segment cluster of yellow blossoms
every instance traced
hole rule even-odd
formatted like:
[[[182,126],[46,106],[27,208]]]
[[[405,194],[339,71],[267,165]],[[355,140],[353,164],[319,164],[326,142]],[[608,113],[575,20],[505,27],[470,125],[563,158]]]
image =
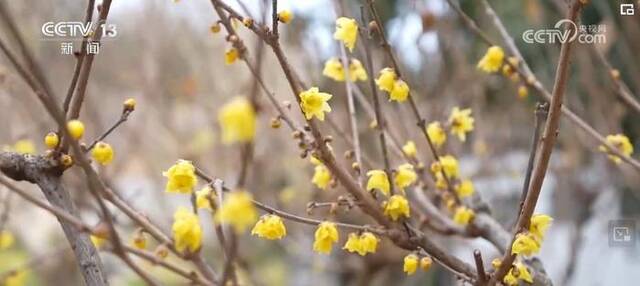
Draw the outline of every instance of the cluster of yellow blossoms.
[[[514,265],[503,279],[503,282],[507,285],[512,286],[519,285],[519,279],[528,283],[533,283],[533,278],[531,274],[525,265],[521,262],[515,262]],[[492,266],[495,270],[499,268],[501,264],[500,258],[497,258],[492,261]]]
[[[518,254],[526,256],[530,256],[539,252],[545,234],[553,219],[550,216],[542,214],[537,214],[532,216],[528,231],[517,234],[512,246],[512,254]]]
[[[395,71],[391,68],[388,67],[381,70],[379,76],[376,80],[376,84],[377,84],[380,90],[386,91],[389,95],[389,101],[393,100],[398,102],[402,102],[406,101],[409,95],[410,89],[407,83],[401,79],[399,79]]]
[[[343,248],[350,252],[354,252],[360,254],[358,255],[364,256],[368,253],[376,253],[379,240],[373,233],[366,231],[360,234],[350,233],[348,239]]]
[[[433,261],[429,256],[425,256],[420,259],[417,254],[411,253],[404,257],[403,271],[408,275],[411,275],[415,273],[419,266],[423,271],[428,271],[432,265]]]
[[[323,71],[323,75],[332,79],[340,82],[345,81],[345,69],[341,61],[337,58],[331,58],[325,62]],[[353,82],[358,81],[366,81],[368,78],[367,73],[362,64],[359,60],[355,59],[351,59],[349,63],[348,73],[349,81]]]

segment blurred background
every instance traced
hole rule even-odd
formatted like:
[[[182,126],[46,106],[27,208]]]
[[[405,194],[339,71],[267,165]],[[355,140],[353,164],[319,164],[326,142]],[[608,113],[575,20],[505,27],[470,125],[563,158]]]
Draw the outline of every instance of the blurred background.
[[[105,181],[134,206],[169,231],[175,208],[189,205],[188,197],[165,193],[162,172],[180,158],[192,160],[210,174],[235,183],[240,165],[240,147],[222,145],[217,116],[218,107],[237,95],[248,96],[255,80],[243,64],[224,65],[224,53],[228,46],[224,33],[212,34],[209,27],[218,20],[208,0],[121,1],[114,0],[108,22],[117,25],[117,37],[104,41],[94,64],[81,117],[87,125],[87,138],[96,138],[120,117],[122,101],[130,97],[138,100],[138,108],[128,121],[106,140],[116,149],[115,163],[99,170]],[[464,144],[450,139],[446,151],[459,157],[463,176],[471,178],[499,221],[507,225],[514,221],[529,151],[535,103],[542,99],[532,89],[526,97],[517,96],[518,85],[498,74],[489,76],[475,68],[487,47],[466,27],[444,0],[402,1],[376,0],[390,40],[421,111],[429,120],[446,120],[453,106],[472,108],[476,128]],[[640,175],[625,164],[616,165],[598,150],[596,141],[564,118],[537,211],[549,214],[555,219],[539,255],[555,285],[634,285],[640,280],[638,248],[609,247],[610,220],[637,220],[640,213]],[[452,285],[457,280],[441,267],[406,278],[402,270],[402,259],[406,253],[383,239],[381,250],[364,258],[335,249],[330,257],[311,252],[314,228],[287,222],[289,236],[275,243],[246,235],[240,241],[241,280],[250,285]],[[619,5],[636,1],[594,1],[583,10],[581,20],[584,25],[605,25],[606,44],[575,44],[565,104],[602,134],[624,133],[640,149],[640,115],[619,100],[608,70],[597,59],[595,51],[603,53],[636,95],[640,90],[640,50],[640,16],[620,16]],[[307,203],[330,201],[345,193],[340,185],[327,191],[317,190],[310,182],[314,167],[303,159],[287,128],[271,129],[270,121],[277,113],[261,93],[254,162],[249,171],[248,187],[260,201],[305,216]],[[15,235],[15,244],[0,250],[0,273],[28,264],[27,285],[81,285],[74,258],[55,218],[0,187],[0,225]],[[296,17],[290,24],[281,25],[283,48],[302,80],[333,94],[331,117],[338,128],[321,127],[335,138],[333,146],[338,156],[348,149],[338,131],[348,132],[345,86],[321,75],[325,60],[340,55],[338,42],[332,39],[337,11],[332,0],[281,0],[278,7],[291,10]],[[61,103],[73,73],[74,55],[61,55],[60,42],[43,40],[41,25],[50,21],[82,21],[87,1],[4,0]],[[31,141],[35,153],[44,153],[43,136],[57,127],[4,56],[0,58],[0,147],[10,150]],[[526,44],[521,36],[525,30],[550,28],[564,16],[565,1],[559,0],[490,1],[537,77],[551,91],[560,44]],[[262,52],[262,77],[279,100],[295,101],[272,51],[259,45],[255,35],[241,26],[237,28],[253,59]],[[425,162],[432,161],[407,106],[384,101],[384,111],[399,139],[416,141],[420,158]],[[97,223],[96,208],[78,168],[65,172],[64,180],[88,224]],[[486,240],[432,236],[459,257],[471,263],[473,248],[480,248],[487,262],[499,254]],[[358,121],[364,152],[381,166],[376,134],[369,127],[371,120],[362,104],[357,103]],[[142,285],[141,281],[116,258],[106,252],[102,256],[113,285]],[[463,0],[459,4],[493,40],[501,43],[500,37],[478,1]],[[203,214],[205,257],[218,269],[223,264],[210,217]],[[260,21],[265,10],[262,0],[227,0],[230,5]],[[146,262],[141,265],[168,285],[182,285],[185,281]],[[364,224],[371,222],[357,211],[340,210],[339,220]],[[123,214],[115,215],[124,239],[133,234],[134,226]],[[358,20],[361,1],[341,1],[346,14]],[[375,73],[390,64],[378,46],[373,49]],[[308,216],[325,219],[328,210],[319,208]],[[298,123],[303,121],[295,106],[289,113]],[[361,44],[352,56],[365,62]],[[366,96],[370,94],[368,83],[357,83]],[[19,185],[40,196],[40,191],[28,184]],[[404,163],[397,157],[392,157],[392,166]],[[7,40],[7,29],[2,25],[0,35]]]

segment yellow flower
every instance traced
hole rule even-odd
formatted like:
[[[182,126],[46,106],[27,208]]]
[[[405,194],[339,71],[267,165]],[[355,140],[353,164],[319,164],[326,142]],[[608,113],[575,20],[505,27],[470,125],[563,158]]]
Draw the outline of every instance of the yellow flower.
[[[434,121],[430,123],[429,123],[426,129],[428,135],[431,141],[434,145],[434,147],[438,148],[443,145],[446,141],[447,137],[446,133],[442,127],[439,121]]]
[[[629,156],[633,153],[633,146],[630,141],[628,137],[623,134],[616,134],[614,135],[608,135],[606,138],[607,143],[618,149],[618,151],[624,155]],[[622,160],[620,157],[609,153],[609,158],[610,159],[618,165]],[[602,145],[598,148],[601,152],[610,153],[607,147]]]
[[[529,283],[533,283],[533,279],[530,273],[526,267],[522,263],[518,262],[516,262],[514,267],[512,267],[507,275],[503,278],[503,282],[507,285],[512,286],[518,285],[518,279],[522,280]]]
[[[199,209],[205,209],[212,210],[211,200],[213,199],[211,196],[213,191],[211,187],[207,185],[200,190],[196,192],[196,207]]]
[[[25,139],[21,140],[18,140],[14,145],[14,149],[17,153],[22,154],[28,154],[32,155],[36,153],[36,148],[34,144],[31,140]]]
[[[403,152],[407,157],[411,158],[415,158],[417,155],[417,149],[415,143],[412,141],[407,141],[407,142],[402,148]]]
[[[362,64],[359,60],[355,59],[351,59],[349,66],[349,79],[351,82],[360,81],[365,81],[369,78],[368,77],[367,73]]]
[[[190,161],[182,160],[178,160],[176,164],[171,167],[165,172],[163,172],[163,176],[167,177],[168,179],[166,186],[166,192],[187,194],[192,192],[198,181],[195,172],[195,168]]]
[[[520,255],[530,256],[535,253],[539,252],[540,248],[540,243],[533,234],[529,233],[518,233],[513,243],[511,253],[514,254],[522,254]]]
[[[356,20],[349,18],[341,17],[336,20],[336,30],[334,34],[334,39],[341,40],[344,44],[349,50],[352,53],[354,48],[357,40],[358,32],[358,25]]]
[[[72,120],[67,122],[67,129],[70,135],[73,139],[78,140],[83,137],[85,129],[84,125],[81,121],[77,120]]]
[[[399,79],[394,82],[394,86],[392,91],[390,93],[390,97],[389,101],[394,100],[398,102],[405,102],[409,94],[410,89],[408,85],[404,81]]]
[[[282,238],[287,234],[285,226],[281,218],[276,215],[268,214],[261,217],[260,220],[256,223],[251,232],[252,235],[256,235],[262,238],[270,240],[278,240]]]
[[[450,155],[445,155],[440,157],[440,162],[439,164],[448,178],[454,178],[458,177],[459,173],[458,161],[457,160],[454,156]]]
[[[332,245],[339,240],[339,234],[337,229],[335,223],[327,221],[323,221],[325,222],[320,223],[315,233],[315,240],[313,246],[313,250],[319,253],[324,254],[329,254],[331,251]]]
[[[395,85],[396,77],[395,71],[391,68],[386,68],[382,69],[379,74],[379,76],[376,80],[376,84],[378,85],[379,89],[387,92],[390,93],[393,91]]]
[[[377,250],[378,243],[378,239],[373,233],[369,232],[363,232],[360,236],[360,243],[361,249],[365,254],[359,254],[361,255],[365,255],[367,253],[375,253]]]
[[[345,75],[344,68],[342,64],[339,59],[334,57],[326,61],[324,67],[323,71],[323,75],[332,79],[336,81],[344,81],[345,79]]]
[[[245,231],[245,229],[255,223],[258,217],[258,215],[252,200],[252,195],[245,191],[236,191],[227,193],[220,208],[216,213],[215,218],[216,223],[227,223],[231,224],[237,233],[241,233]]]
[[[443,175],[438,171],[438,173],[435,173],[436,180],[435,183],[437,189],[446,190],[448,187],[447,181],[445,180]]]
[[[519,86],[517,91],[519,99],[523,99],[527,98],[528,94],[528,90],[526,86],[522,85],[520,86]]]
[[[367,184],[367,190],[370,191],[377,189],[384,194],[388,196],[390,193],[390,185],[389,180],[385,171],[381,170],[372,170],[367,173],[367,175],[369,178]]]
[[[540,240],[542,240],[548,228],[553,220],[553,218],[547,215],[543,214],[536,214],[532,216],[530,223],[529,231],[536,237]]]
[[[356,233],[350,233],[348,239],[343,248],[350,252],[356,252],[360,255],[363,256],[369,253],[375,253],[377,250],[378,238],[373,234],[369,232],[365,232],[358,236]]]
[[[355,233],[350,233],[346,242],[343,248],[344,249],[350,252],[356,252],[363,256],[366,254],[362,251],[360,237]]]
[[[239,57],[239,53],[238,50],[232,47],[232,48],[227,49],[227,50],[225,53],[225,63],[226,65],[230,65],[234,63],[238,58]]]
[[[46,146],[50,149],[54,149],[58,146],[59,142],[59,136],[54,132],[49,132],[45,137],[44,141]]]
[[[289,10],[283,10],[279,12],[278,13],[278,20],[282,22],[283,23],[288,24],[294,17],[293,13]]]
[[[210,26],[210,31],[214,34],[219,33],[221,30],[221,26],[219,22],[216,22],[216,23]]]
[[[123,103],[123,109],[126,111],[134,111],[137,103],[135,99],[133,98],[127,98]]]
[[[4,286],[22,286],[26,285],[27,275],[27,271],[23,269],[16,271],[9,274],[4,280],[5,281],[0,281]]]
[[[15,239],[12,233],[6,230],[4,230],[0,232],[0,250],[2,250],[6,249],[10,247],[14,244],[15,240]]]
[[[107,165],[113,160],[114,156],[114,152],[111,146],[108,144],[104,142],[98,142],[94,147],[92,151],[92,156],[96,161],[102,165]]]
[[[464,206],[460,206],[456,208],[455,213],[453,219],[455,223],[462,225],[466,225],[474,218],[475,214],[473,210]]]
[[[464,142],[466,139],[466,134],[474,129],[474,119],[471,115],[471,109],[466,109],[460,110],[457,106],[453,108],[448,122],[451,124],[451,133],[457,136],[460,141]]]
[[[421,257],[420,264],[420,268],[424,271],[428,271],[431,267],[432,263],[433,265],[433,261],[430,256],[426,256],[422,258]]]
[[[90,239],[93,245],[98,249],[99,249],[104,246],[104,245],[107,241],[107,239],[96,235],[90,235]]]
[[[504,52],[501,47],[497,46],[491,46],[487,51],[483,58],[478,63],[477,67],[485,72],[490,73],[495,72],[499,70],[503,63],[504,57]]]
[[[331,94],[320,92],[317,87],[313,87],[308,90],[301,92],[299,95],[301,102],[300,104],[303,111],[307,120],[311,120],[315,115],[320,121],[324,121],[325,116],[324,112],[331,112],[331,108],[327,102],[332,98]]]
[[[312,178],[312,183],[322,190],[327,190],[330,185],[330,183],[332,178],[331,176],[331,172],[324,165],[321,164],[316,166],[315,165],[315,169],[314,174]]]
[[[391,217],[392,220],[397,221],[400,216],[409,217],[410,215],[410,209],[409,204],[406,198],[401,195],[394,195],[389,198],[389,200],[383,203],[384,213],[387,216]]]
[[[414,170],[413,165],[407,163],[399,166],[395,175],[394,181],[396,186],[400,189],[404,189],[404,188],[409,186],[414,183],[417,179],[417,175]]]
[[[236,97],[220,108],[218,115],[219,124],[222,130],[222,139],[223,143],[228,144],[239,142],[250,142],[254,138],[256,131],[256,116],[255,111],[251,103],[245,97]]]
[[[410,254],[406,256],[405,255],[404,260],[403,271],[409,275],[411,275],[415,273],[417,269],[419,263],[418,256],[414,254]]]
[[[147,236],[144,232],[140,231],[136,231],[132,239],[132,244],[133,244],[135,248],[142,250],[146,249],[147,243]]]
[[[175,242],[176,250],[180,252],[187,250],[191,253],[194,253],[200,249],[202,240],[202,230],[200,225],[198,216],[184,207],[179,207],[174,214],[174,221],[172,227],[173,238]]]
[[[471,196],[474,192],[474,186],[471,180],[465,180],[467,179],[463,180],[462,180],[460,184],[456,186],[455,191],[457,195],[459,198],[463,198]]]

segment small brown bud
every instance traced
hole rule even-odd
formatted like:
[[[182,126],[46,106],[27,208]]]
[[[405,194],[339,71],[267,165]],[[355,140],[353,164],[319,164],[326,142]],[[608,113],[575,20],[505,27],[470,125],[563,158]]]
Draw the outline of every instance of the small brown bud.
[[[351,168],[352,166],[352,169],[358,173],[360,173],[360,166],[357,162],[353,162]]]
[[[298,139],[302,138],[303,133],[302,132],[297,130],[297,131],[292,132],[292,136],[294,139]]]
[[[610,72],[611,77],[615,80],[619,80],[620,76],[620,71],[617,69],[611,69]]]
[[[330,207],[329,212],[331,215],[335,215],[337,213],[339,205],[337,205],[339,204],[334,202],[332,203],[331,203]]]
[[[221,26],[219,22],[216,22],[216,23],[210,26],[210,31],[215,34],[220,32],[221,30]]]
[[[436,22],[436,17],[434,13],[428,10],[427,10],[422,13],[421,17],[422,21],[422,27],[424,32],[428,31],[432,29]]]
[[[242,22],[245,27],[250,27],[254,24],[254,20],[251,18],[244,18]]]
[[[353,158],[355,154],[354,150],[348,150],[346,151],[345,151],[344,155],[345,159],[349,160],[353,159]]]
[[[72,166],[74,162],[72,157],[71,156],[67,154],[63,154],[60,158],[60,163],[63,167],[68,168]]]
[[[271,121],[271,128],[276,129],[277,129],[281,127],[282,123],[279,117],[275,117],[277,118],[272,118]]]
[[[327,136],[323,138],[325,139],[323,139],[326,144],[327,142],[327,144],[332,142],[333,141],[333,137],[330,135]]]
[[[369,22],[368,27],[370,33],[374,33],[378,32],[378,26],[376,22],[372,20],[372,21]]]
[[[157,257],[161,259],[163,259],[167,257],[169,253],[169,251],[167,247],[163,244],[157,247],[154,252]]]
[[[527,78],[527,84],[530,85],[534,85],[536,81],[536,80],[535,76],[531,75],[528,77]]]
[[[236,35],[231,35],[228,37],[228,41],[234,43],[240,40],[239,39]]]
[[[284,106],[288,109],[291,109],[292,104],[291,101],[286,100],[282,102],[283,106]]]
[[[123,110],[129,112],[134,111],[137,103],[135,99],[131,98],[129,98],[123,102]]]

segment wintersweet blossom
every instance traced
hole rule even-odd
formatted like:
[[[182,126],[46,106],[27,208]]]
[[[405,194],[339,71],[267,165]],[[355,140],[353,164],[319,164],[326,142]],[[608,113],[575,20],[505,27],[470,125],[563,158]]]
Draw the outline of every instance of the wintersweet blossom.
[[[389,95],[390,96],[389,101],[405,102],[409,95],[410,89],[408,85],[405,81],[399,79],[394,82],[394,86],[392,90]]]
[[[384,214],[389,217],[394,221],[398,220],[402,216],[408,218],[410,215],[410,209],[409,204],[407,200],[404,196],[400,195],[394,195],[389,198],[389,200],[383,203]]]
[[[336,20],[336,30],[333,36],[334,39],[342,41],[347,48],[348,48],[350,52],[353,52],[354,47],[357,40],[358,32],[358,25],[356,20],[349,18],[341,17]]]
[[[57,133],[53,132],[50,132],[45,136],[44,141],[46,146],[50,149],[55,149],[58,145],[60,141],[58,136]]]
[[[384,68],[379,72],[379,76],[375,81],[379,88],[379,89],[387,92],[390,93],[392,92],[395,85],[396,77],[395,71],[391,68],[387,67],[388,68]]]
[[[446,142],[447,136],[445,131],[442,127],[439,121],[433,121],[427,125],[426,131],[431,141],[435,146],[437,149],[441,146]]]
[[[417,179],[417,175],[414,170],[413,165],[406,163],[398,166],[397,171],[395,174],[394,181],[395,185],[400,189],[404,189],[414,183]]]
[[[321,164],[316,166],[315,165],[314,174],[311,182],[320,189],[325,190],[327,190],[330,185],[331,179],[332,179],[331,174],[331,173],[327,167]]]
[[[368,76],[366,71],[364,67],[360,61],[356,59],[351,59],[349,65],[349,79],[351,82],[360,81],[364,81],[368,80]]]
[[[404,257],[403,264],[403,270],[407,275],[411,275],[415,273],[417,269],[419,264],[419,260],[418,256],[412,253]]]
[[[256,113],[250,101],[243,97],[237,97],[222,106],[218,113],[218,119],[222,132],[222,143],[229,144],[237,142],[243,143],[252,141],[255,136],[256,130]]]
[[[478,63],[477,67],[483,71],[488,73],[492,73],[498,71],[502,66],[505,55],[503,49],[498,46],[491,46],[483,57]]]
[[[290,23],[293,19],[294,18],[294,14],[289,10],[283,10],[279,12],[278,13],[278,20],[285,24],[286,24]]]
[[[285,226],[282,220],[278,215],[268,214],[261,217],[259,221],[256,223],[251,232],[252,235],[256,235],[262,238],[270,240],[278,240],[283,238],[287,234]]]
[[[474,186],[471,180],[465,179],[466,180],[462,180],[460,184],[456,185],[455,190],[456,194],[459,198],[463,198],[471,196],[474,192]]]
[[[331,108],[328,102],[332,97],[332,95],[328,93],[320,92],[317,87],[313,87],[308,90],[301,92],[299,95],[301,101],[300,105],[304,113],[307,120],[311,120],[314,116],[321,121],[324,121],[325,116],[325,112],[331,112]]]
[[[460,110],[457,106],[452,109],[451,114],[449,118],[449,123],[451,126],[451,133],[457,136],[460,141],[464,142],[466,139],[466,134],[474,129],[474,119],[471,115],[472,111],[471,109],[464,109]]]
[[[531,233],[541,241],[544,237],[547,230],[551,224],[553,220],[553,218],[547,215],[543,214],[536,214],[531,217],[529,231]]]
[[[407,141],[405,145],[402,146],[402,150],[405,155],[410,158],[415,158],[417,155],[417,148],[414,142],[412,141]]]
[[[457,159],[454,156],[450,155],[445,155],[440,157],[439,163],[436,163],[436,167],[438,164],[442,169],[447,177],[450,178],[455,178],[459,176],[459,168]],[[434,168],[432,164],[432,166],[432,171]]]
[[[362,256],[366,255],[368,253],[374,253],[377,251],[378,239],[375,235],[369,232],[364,232],[359,235],[355,233],[350,233],[348,239],[343,248],[344,249],[350,252],[355,252]]]
[[[179,207],[174,214],[174,221],[172,227],[173,238],[175,242],[176,250],[180,252],[187,250],[191,253],[194,253],[200,249],[202,241],[202,229],[200,225],[198,216],[185,207]]]
[[[97,162],[102,165],[107,165],[113,160],[114,156],[114,152],[112,147],[108,143],[102,142],[98,142],[94,147],[91,152],[93,159]]]
[[[319,253],[324,254],[329,254],[331,251],[332,245],[339,240],[339,234],[334,222],[325,221],[319,224],[314,236],[315,236],[315,240],[313,246],[313,250]]]
[[[224,58],[225,59],[225,63],[226,65],[230,65],[234,63],[238,58],[239,57],[239,53],[238,50],[232,47],[226,50]]]
[[[626,156],[630,156],[633,152],[633,146],[627,136],[623,134],[617,134],[613,135],[608,135],[606,138],[607,143],[618,149],[619,152]],[[602,145],[598,147],[601,152],[609,153],[609,159],[613,161],[614,163],[619,164],[623,160],[618,156],[610,153],[607,147]]]
[[[148,241],[146,233],[140,230],[135,232],[133,237],[132,240],[132,245],[136,248],[142,250],[146,249],[147,245],[147,241]]]
[[[84,124],[81,121],[77,120],[71,120],[67,122],[67,129],[70,135],[73,139],[78,140],[82,138],[84,134],[85,128]]]
[[[171,167],[165,172],[163,172],[163,176],[167,177],[168,179],[166,186],[166,191],[172,193],[178,193],[187,194],[192,192],[198,181],[195,172],[195,168],[190,161],[183,160],[179,160],[176,164]]]
[[[338,58],[333,57],[333,58],[328,59],[325,63],[323,70],[323,75],[332,79],[336,81],[344,81],[345,79],[345,73],[344,68],[341,62]]]
[[[475,214],[475,212],[471,209],[464,206],[458,206],[455,211],[453,219],[455,223],[462,225],[466,225],[474,218]]]
[[[367,191],[371,191],[376,189],[388,196],[390,193],[390,185],[388,177],[384,170],[372,170],[366,173],[369,178],[367,182]]]
[[[518,233],[512,245],[511,254],[518,254],[527,256],[531,256],[531,255],[539,252],[541,246],[541,242],[531,233]]]
[[[214,218],[216,223],[226,223],[231,225],[237,233],[242,233],[250,226],[255,223],[258,217],[257,211],[253,203],[252,196],[249,192],[241,190],[230,192],[224,196],[224,200],[220,207],[216,213]]]
[[[503,282],[507,285],[512,286],[518,285],[520,280],[524,281],[528,283],[533,283],[533,279],[531,274],[525,265],[520,262],[516,262],[514,267],[512,267],[507,275],[503,278]]]
[[[211,210],[213,209],[211,204],[212,198],[213,189],[208,185],[196,192],[196,207],[199,209],[204,209]]]
[[[433,263],[432,257],[426,256],[420,259],[420,268],[424,271],[428,271],[431,267]]]

